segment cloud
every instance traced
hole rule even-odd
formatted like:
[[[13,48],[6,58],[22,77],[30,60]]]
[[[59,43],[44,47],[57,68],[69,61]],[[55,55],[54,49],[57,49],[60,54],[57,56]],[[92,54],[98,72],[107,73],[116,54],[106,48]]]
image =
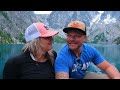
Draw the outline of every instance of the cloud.
[[[105,11],[98,11],[99,13],[103,13]]]
[[[53,11],[34,11],[35,14],[49,14]]]

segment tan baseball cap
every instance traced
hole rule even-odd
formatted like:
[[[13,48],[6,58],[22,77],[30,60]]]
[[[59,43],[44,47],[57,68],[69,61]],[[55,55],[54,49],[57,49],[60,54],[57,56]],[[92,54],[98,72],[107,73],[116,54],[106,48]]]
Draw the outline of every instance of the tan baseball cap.
[[[83,34],[87,35],[86,34],[86,27],[84,23],[80,21],[71,21],[73,22],[69,23],[67,27],[62,30],[66,33],[71,30],[77,30],[83,32]]]

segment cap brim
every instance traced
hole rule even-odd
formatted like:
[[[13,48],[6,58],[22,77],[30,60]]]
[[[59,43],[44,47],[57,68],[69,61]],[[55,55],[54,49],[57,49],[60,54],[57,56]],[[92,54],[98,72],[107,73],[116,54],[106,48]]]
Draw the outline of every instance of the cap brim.
[[[60,32],[56,31],[54,31],[48,30],[48,32],[40,36],[41,37],[48,37],[56,35]]]
[[[86,32],[80,29],[71,27],[66,27],[68,28],[64,28],[63,31],[63,32],[68,33],[68,31],[75,30],[82,32],[85,36],[86,34]]]

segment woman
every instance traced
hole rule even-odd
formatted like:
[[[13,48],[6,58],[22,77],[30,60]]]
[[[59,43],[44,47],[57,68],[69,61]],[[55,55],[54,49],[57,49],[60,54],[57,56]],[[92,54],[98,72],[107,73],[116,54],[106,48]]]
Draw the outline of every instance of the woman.
[[[55,51],[52,50],[52,46],[53,38],[54,35],[58,34],[58,31],[53,31],[48,29],[43,23],[37,22],[32,24],[26,29],[25,34],[25,39],[27,43],[25,45],[22,50],[23,52],[19,55],[15,57],[11,58],[6,62],[3,72],[3,79],[54,79],[54,70],[53,66],[56,55],[57,55]]]

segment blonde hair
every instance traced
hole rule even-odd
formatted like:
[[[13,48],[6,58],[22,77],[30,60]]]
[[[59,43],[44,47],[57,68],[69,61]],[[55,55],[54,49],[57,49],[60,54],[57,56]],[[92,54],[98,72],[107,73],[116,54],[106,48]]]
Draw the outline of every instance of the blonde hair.
[[[46,55],[45,55],[47,59],[51,62],[52,66],[54,63],[54,58],[55,58],[52,50],[47,51],[49,52],[44,52],[41,47],[39,38],[35,38],[37,39],[34,39],[31,41],[25,44],[23,48],[22,49],[23,52],[27,52],[28,51],[34,55],[35,56],[40,58],[40,56],[41,58],[43,54],[46,53]]]

